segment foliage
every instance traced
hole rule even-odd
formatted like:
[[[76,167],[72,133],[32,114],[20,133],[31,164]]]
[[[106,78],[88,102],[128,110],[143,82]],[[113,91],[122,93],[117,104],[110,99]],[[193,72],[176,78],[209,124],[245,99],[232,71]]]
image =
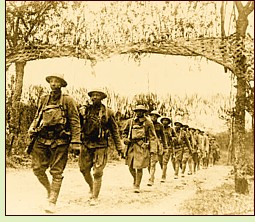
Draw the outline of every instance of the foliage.
[[[33,38],[32,44],[36,41],[42,41],[45,43],[56,44],[57,41],[68,44],[79,44],[96,49],[100,45],[105,45],[109,44],[112,46],[123,43],[127,44],[141,41],[148,42],[160,40],[162,32],[165,36],[165,38],[174,39],[178,37],[187,37],[189,38],[202,36],[206,37],[219,35],[219,10],[216,8],[220,6],[215,2],[131,2],[76,2],[78,1],[70,2],[35,2],[28,1],[20,3],[7,2],[7,33],[9,34],[14,28],[13,20],[20,17],[21,23],[18,32],[28,38]],[[47,11],[46,17],[41,15]]]
[[[6,1],[6,44],[7,48],[20,49],[28,47],[31,47],[37,43],[39,43],[41,40],[37,38],[37,35],[44,26],[47,20],[48,20],[53,16],[61,16],[57,12],[57,6],[63,7],[63,4],[61,2],[53,1],[49,2],[45,1],[46,2],[36,1],[21,1],[17,2],[11,1]]]

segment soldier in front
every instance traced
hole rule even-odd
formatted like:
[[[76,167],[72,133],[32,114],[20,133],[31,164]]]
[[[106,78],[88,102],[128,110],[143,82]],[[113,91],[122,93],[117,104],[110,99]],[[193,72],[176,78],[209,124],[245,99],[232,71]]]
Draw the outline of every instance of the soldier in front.
[[[68,149],[71,142],[72,149],[80,149],[80,122],[78,110],[75,101],[68,95],[62,93],[61,88],[66,86],[67,84],[62,74],[55,74],[46,77],[46,81],[50,84],[51,91],[49,95],[42,96],[40,99],[38,109],[34,119],[28,131],[28,134],[35,139],[32,151],[31,150],[33,172],[37,177],[39,181],[45,188],[48,194],[48,206],[44,209],[48,213],[54,213],[57,200],[60,190],[63,178],[63,172],[66,166],[68,157]],[[49,167],[49,171],[52,176],[52,181],[51,184],[45,172]]]
[[[89,186],[91,195],[90,200],[90,205],[93,206],[98,204],[98,197],[100,192],[102,181],[103,171],[106,165],[107,161],[108,153],[107,155],[108,147],[108,139],[111,133],[112,137],[119,155],[123,156],[122,153],[122,147],[119,132],[118,126],[114,116],[114,112],[109,108],[102,104],[102,100],[107,97],[106,93],[99,89],[95,89],[87,93],[91,97],[92,104],[88,104],[80,108],[80,113],[82,129],[82,146],[79,158],[79,163],[80,171],[84,177],[85,180]],[[93,176],[92,178],[91,171],[93,167]]]

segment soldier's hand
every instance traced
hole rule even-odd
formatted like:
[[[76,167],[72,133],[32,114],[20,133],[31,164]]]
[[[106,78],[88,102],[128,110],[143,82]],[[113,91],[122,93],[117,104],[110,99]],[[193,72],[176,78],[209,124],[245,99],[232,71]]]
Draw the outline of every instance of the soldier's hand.
[[[145,142],[140,146],[144,149],[148,149],[149,145],[149,143],[145,143]]]
[[[126,138],[124,138],[123,141],[125,145],[129,145],[130,141],[130,139]]]
[[[125,159],[125,155],[122,150],[117,150],[119,156],[123,159]]]
[[[36,132],[34,128],[30,128],[28,131],[28,135],[31,139],[36,133]]]
[[[75,155],[79,155],[80,154],[81,146],[81,145],[76,143],[72,143],[70,146],[71,150],[71,154],[72,153]]]

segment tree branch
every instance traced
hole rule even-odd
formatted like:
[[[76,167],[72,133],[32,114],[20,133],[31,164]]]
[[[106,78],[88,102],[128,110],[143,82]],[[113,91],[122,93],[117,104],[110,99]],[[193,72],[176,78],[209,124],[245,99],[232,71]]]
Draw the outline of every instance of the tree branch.
[[[34,21],[34,22],[30,28],[30,29],[27,34],[26,37],[28,37],[31,33],[34,27],[36,26],[39,19],[45,12],[47,9],[51,7],[51,3],[45,2],[44,5],[41,10],[39,10],[38,14]],[[44,7],[46,8],[43,8]]]
[[[245,12],[248,16],[253,10],[254,12],[254,1],[252,1],[252,3],[251,1],[249,5],[246,9],[246,7],[248,4],[245,6]]]
[[[241,2],[242,1],[235,1],[235,4],[239,13],[242,13],[244,10],[244,8]]]
[[[23,15],[20,11],[18,7],[14,4],[12,2],[10,3],[12,7],[13,6],[15,8],[15,12],[17,12],[15,13],[11,11],[9,11],[12,15],[13,13],[14,18],[15,16],[16,18],[16,13],[19,15],[17,15],[17,17],[19,17],[27,30],[29,29],[27,25],[24,20]]]
[[[250,7],[251,1],[248,1],[244,7],[245,11],[246,10]]]
[[[225,12],[224,1],[222,1],[220,10],[221,16],[221,37],[224,38],[225,38],[226,34],[225,36],[225,26],[224,28],[225,24]]]

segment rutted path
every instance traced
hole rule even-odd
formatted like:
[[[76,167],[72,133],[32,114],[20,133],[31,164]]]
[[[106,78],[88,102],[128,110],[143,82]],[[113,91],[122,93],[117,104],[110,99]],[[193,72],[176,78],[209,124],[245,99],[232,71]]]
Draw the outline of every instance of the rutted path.
[[[166,183],[160,183],[161,170],[158,164],[157,166],[155,184],[151,187],[146,186],[149,176],[147,169],[144,169],[143,178],[141,185],[141,193],[137,194],[133,193],[132,184],[132,178],[123,160],[119,162],[108,163],[104,171],[103,182],[100,194],[100,204],[96,206],[89,206],[88,201],[88,187],[79,171],[78,166],[68,165],[64,173],[64,178],[57,205],[57,215],[183,215],[180,206],[184,201],[192,197],[198,189],[212,189],[224,183],[228,178],[231,167],[218,165],[198,171],[196,175],[187,175],[183,178],[176,180],[173,179],[173,171],[169,162],[168,169],[168,175]],[[45,204],[46,192],[36,179],[31,169],[6,169],[6,215],[46,215],[43,210]]]

